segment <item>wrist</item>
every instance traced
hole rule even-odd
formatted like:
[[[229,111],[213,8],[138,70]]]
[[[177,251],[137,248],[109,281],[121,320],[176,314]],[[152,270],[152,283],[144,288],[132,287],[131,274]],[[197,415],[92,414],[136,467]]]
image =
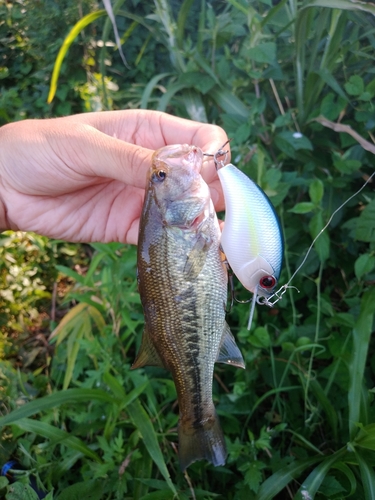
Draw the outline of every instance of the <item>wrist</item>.
[[[9,229],[7,221],[7,213],[5,205],[0,196],[0,233]]]
[[[6,125],[0,128],[0,233],[6,230],[10,229],[7,214],[7,208],[4,199],[4,188],[3,181],[4,177],[3,175],[5,170],[4,159],[1,153],[3,149],[4,145],[4,133]]]

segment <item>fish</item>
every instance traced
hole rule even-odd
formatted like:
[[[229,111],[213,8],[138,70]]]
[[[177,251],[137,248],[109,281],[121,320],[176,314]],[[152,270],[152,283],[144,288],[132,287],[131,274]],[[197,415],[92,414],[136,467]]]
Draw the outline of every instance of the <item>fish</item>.
[[[227,260],[234,273],[245,288],[253,293],[256,301],[256,295],[268,299],[273,294],[278,282],[282,266],[284,249],[284,241],[280,223],[272,203],[262,189],[251,179],[235,166],[230,163],[216,170],[223,190],[225,203],[225,222],[221,238],[221,244]]]
[[[194,145],[178,144],[166,146],[154,152],[147,178],[146,191],[140,223],[137,257],[137,269],[138,287],[144,312],[145,324],[140,349],[131,368],[147,366],[160,366],[171,372],[176,388],[179,407],[178,437],[179,443],[178,450],[180,466],[183,472],[193,462],[204,459],[216,466],[224,465],[227,455],[224,438],[212,398],[212,382],[215,362],[223,363],[242,368],[246,366],[225,318],[228,279],[220,244],[220,228],[207,185],[200,174],[203,158],[203,151]]]

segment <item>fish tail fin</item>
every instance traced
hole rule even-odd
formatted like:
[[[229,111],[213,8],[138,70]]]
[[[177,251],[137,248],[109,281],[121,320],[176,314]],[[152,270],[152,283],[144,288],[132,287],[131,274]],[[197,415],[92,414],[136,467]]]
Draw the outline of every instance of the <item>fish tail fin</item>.
[[[224,465],[227,457],[227,452],[224,437],[216,411],[212,418],[204,423],[201,427],[192,427],[179,423],[178,429],[179,443],[179,458],[181,470],[185,471],[187,467],[196,461],[205,459],[210,462],[215,466]]]

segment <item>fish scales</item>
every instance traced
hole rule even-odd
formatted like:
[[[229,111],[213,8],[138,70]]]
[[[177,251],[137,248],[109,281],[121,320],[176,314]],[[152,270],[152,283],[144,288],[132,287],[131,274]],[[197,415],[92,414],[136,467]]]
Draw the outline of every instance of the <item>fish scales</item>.
[[[180,465],[183,470],[196,460],[205,459],[216,465],[224,465],[226,456],[225,444],[212,399],[212,384],[214,365],[216,361],[243,367],[243,360],[225,321],[225,305],[227,294],[227,275],[220,252],[220,231],[207,186],[200,175],[203,153],[195,146],[178,145],[165,147],[155,153],[149,174],[144,207],[141,220],[138,247],[138,284],[145,316],[145,329],[140,350],[133,366],[158,365],[170,369],[175,383],[179,405],[179,451]]]

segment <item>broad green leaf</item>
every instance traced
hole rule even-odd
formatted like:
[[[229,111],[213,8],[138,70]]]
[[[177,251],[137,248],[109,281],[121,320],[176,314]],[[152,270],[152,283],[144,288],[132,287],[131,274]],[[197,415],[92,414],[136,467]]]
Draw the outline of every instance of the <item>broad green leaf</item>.
[[[314,465],[322,461],[324,457],[320,456],[301,460],[297,460],[279,470],[268,478],[266,480],[261,486],[255,500],[273,500],[277,494],[281,491],[292,481],[299,476],[305,471],[310,469]]]
[[[339,158],[334,160],[334,166],[341,172],[346,174],[350,174],[359,170],[362,165],[360,161],[351,159],[350,159]]]
[[[358,434],[355,439],[355,442],[356,446],[359,446],[363,448],[370,449],[375,451],[375,424],[373,423],[361,428]]]
[[[148,415],[142,406],[138,399],[127,406],[127,411],[134,426],[137,428],[141,435],[148,452],[155,463],[158,467],[161,473],[165,479],[171,491],[175,494],[177,494],[175,487],[171,480],[162,452],[159,445],[153,425]]]
[[[32,419],[26,418],[15,421],[15,425],[27,432],[35,433],[53,441],[63,444],[69,448],[79,452],[100,463],[101,460],[97,453],[92,450],[80,439],[74,436],[72,436],[67,432],[60,429],[49,424]]]
[[[357,96],[361,95],[364,91],[364,83],[362,78],[358,75],[352,75],[349,79],[349,80],[344,86],[347,93],[353,96]]]
[[[373,200],[365,207],[357,221],[355,233],[355,238],[360,241],[367,242],[375,242],[375,226],[374,222],[375,218],[375,200]]]
[[[361,279],[360,278],[373,270],[375,266],[375,256],[371,254],[366,253],[359,256],[355,262],[354,266],[355,272],[357,279]]]
[[[298,202],[293,208],[288,210],[288,212],[289,212],[297,214],[304,214],[312,212],[316,207],[314,203],[310,202]]]
[[[6,500],[39,500],[39,496],[31,487],[31,486],[22,482],[18,481],[8,486],[6,496]]]
[[[257,327],[253,333],[248,338],[248,340],[253,346],[263,348],[269,347],[270,343],[270,337],[268,332],[266,328],[262,327]]]
[[[51,79],[50,88],[48,97],[47,102],[51,103],[55,95],[57,87],[57,83],[62,63],[68,50],[70,46],[81,31],[87,26],[93,22],[100,17],[106,15],[106,11],[107,10],[103,9],[96,12],[91,13],[85,16],[76,23],[67,36],[64,41],[60,49],[55,62]]]
[[[322,198],[323,198],[324,190],[324,185],[323,183],[320,179],[316,178],[310,183],[309,188],[309,194],[311,201],[315,204],[319,204]]]
[[[8,479],[4,476],[0,476],[0,490],[6,487],[9,483]]]
[[[118,400],[114,398],[104,391],[100,389],[69,389],[64,391],[60,391],[44,397],[37,399],[25,404],[7,415],[0,418],[0,427],[15,423],[19,420],[53,408],[58,407],[64,404],[72,404],[95,400],[102,401],[111,404],[119,404]]]
[[[142,496],[141,500],[173,500],[176,498],[174,493],[172,492],[168,489],[163,489],[165,490],[156,491],[151,493],[145,494],[147,495]]]
[[[254,61],[260,63],[265,63],[270,64],[274,62],[276,58],[276,44],[273,42],[265,42],[257,45],[257,46],[250,48],[247,52],[247,56]]]
[[[361,405],[363,396],[362,389],[365,378],[365,369],[368,350],[372,332],[372,327],[375,310],[375,288],[372,288],[363,295],[361,302],[361,308],[359,317],[353,330],[353,345],[352,358],[349,367],[350,378],[348,395],[349,415],[349,427],[351,439],[353,439],[357,431],[356,423],[361,422]]]
[[[248,466],[245,474],[244,481],[254,493],[257,493],[259,489],[260,484],[262,480],[262,476],[261,467],[258,466],[258,461],[252,461]]]
[[[298,132],[282,131],[277,134],[277,136],[285,140],[292,146],[295,151],[299,150],[304,149],[313,151],[313,145],[307,137]]]
[[[323,262],[328,259],[330,252],[330,239],[328,233],[326,229],[323,230],[324,226],[323,218],[321,210],[312,217],[309,226],[310,232],[313,239],[317,238],[314,244],[315,249],[317,252],[322,263]]]
[[[105,485],[105,481],[101,480],[87,480],[82,482],[78,482],[70,486],[65,487],[63,491],[59,495],[57,500],[82,500],[86,499],[93,500],[101,500],[103,497],[103,490]]]

